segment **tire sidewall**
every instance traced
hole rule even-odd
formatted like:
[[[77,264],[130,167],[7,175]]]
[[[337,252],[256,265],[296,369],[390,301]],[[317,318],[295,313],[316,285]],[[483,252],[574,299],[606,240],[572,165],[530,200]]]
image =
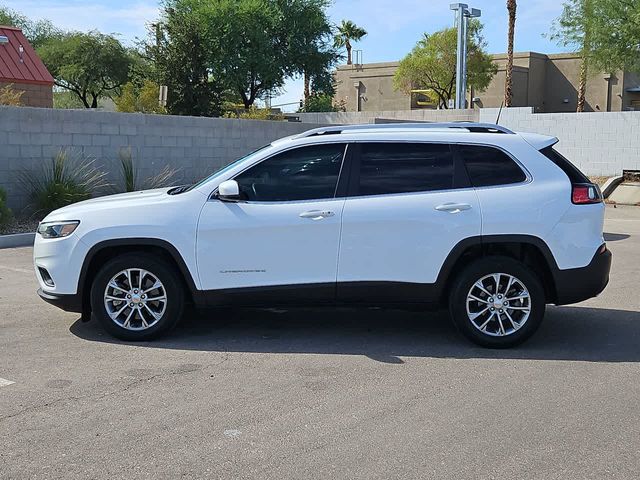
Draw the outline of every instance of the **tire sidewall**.
[[[178,276],[173,268],[165,262],[150,255],[142,254],[127,254],[115,258],[107,262],[93,279],[91,290],[91,302],[92,312],[107,332],[116,337],[125,340],[145,340],[155,338],[165,333],[176,325],[182,314],[184,306],[184,292]],[[150,328],[140,331],[128,330],[116,324],[108,314],[104,305],[104,293],[108,282],[119,272],[128,268],[141,269],[147,270],[158,278],[164,286],[167,298],[167,307],[161,319]]]
[[[507,257],[494,256],[481,259],[473,263],[461,272],[454,283],[450,298],[450,312],[455,325],[462,334],[473,342],[482,346],[493,348],[506,348],[520,344],[533,335],[540,325],[544,316],[546,304],[544,289],[537,275],[522,263]],[[531,312],[524,326],[517,331],[507,336],[501,337],[494,337],[480,332],[472,323],[468,316],[466,309],[466,301],[468,293],[474,283],[485,276],[494,273],[505,273],[516,277],[524,284],[530,294],[531,302]]]

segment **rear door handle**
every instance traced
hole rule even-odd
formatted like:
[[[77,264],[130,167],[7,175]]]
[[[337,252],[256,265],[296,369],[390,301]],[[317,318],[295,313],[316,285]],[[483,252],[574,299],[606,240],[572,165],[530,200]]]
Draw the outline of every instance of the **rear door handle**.
[[[435,207],[435,210],[443,212],[455,213],[459,213],[465,210],[469,210],[473,207],[469,204],[465,203],[444,203],[446,204],[439,205]]]
[[[310,210],[312,211],[307,211],[300,213],[299,217],[303,218],[315,220],[320,220],[325,218],[334,216],[336,214],[331,211],[314,210]]]

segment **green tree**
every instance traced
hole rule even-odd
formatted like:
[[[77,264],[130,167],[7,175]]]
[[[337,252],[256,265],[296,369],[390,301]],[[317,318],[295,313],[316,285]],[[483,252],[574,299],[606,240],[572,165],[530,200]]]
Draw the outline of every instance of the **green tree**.
[[[577,112],[583,112],[585,105],[587,81],[589,72],[589,67],[593,60],[592,55],[595,51],[592,45],[591,37],[591,33],[593,29],[593,0],[572,0],[564,4],[563,13],[555,22],[553,26],[551,38],[556,40],[560,44],[566,47],[570,47],[581,56],[582,61],[580,70],[578,91],[577,96]]]
[[[640,71],[640,0],[566,0],[564,6],[562,14],[554,23],[551,33],[551,38],[557,40],[561,45],[573,47],[575,52],[584,53],[590,66],[602,71],[612,73],[618,70],[625,70]]]
[[[347,51],[347,65],[352,65],[352,43],[360,40],[367,35],[366,30],[358,26],[351,21],[346,20],[342,20],[341,24],[337,28],[337,32],[334,38],[335,46],[339,48],[345,47]]]
[[[625,69],[640,72],[640,0],[591,0],[592,4],[590,36],[592,64],[599,69],[608,72]]]
[[[328,0],[165,0],[162,5],[162,15],[158,31],[153,31],[145,49],[159,68],[163,82],[169,86],[169,111],[173,113],[204,114],[218,113],[224,97],[237,96],[247,110],[258,100],[278,91],[288,77],[303,74],[309,83],[333,62],[336,54],[331,45],[330,26],[325,13]]]
[[[551,38],[557,41],[560,45],[571,48],[582,56],[582,62],[578,92],[578,111],[583,111],[585,103],[586,85],[588,75],[590,70],[604,71],[610,73],[614,73],[619,70],[628,70],[640,72],[640,0],[569,0],[564,3],[562,15],[555,21],[551,31]]]
[[[287,10],[287,21],[290,25],[290,32],[288,50],[290,54],[290,62],[299,74],[302,74],[304,83],[304,97],[305,101],[309,99],[312,89],[312,82],[326,74],[339,58],[339,54],[333,45],[333,36],[332,27],[326,14],[326,10],[330,2],[326,0],[293,1]]]
[[[300,25],[295,26],[288,23],[288,11],[281,6],[289,4],[293,5],[301,0],[219,0],[215,2],[202,2],[198,0],[191,1],[201,6],[196,11],[207,24],[210,32],[209,39],[217,38],[219,48],[209,60],[214,69],[218,66],[227,87],[231,89],[239,95],[246,109],[250,108],[256,100],[281,88],[286,78],[294,74],[299,68],[291,62],[291,53],[289,49],[291,34],[304,28]],[[293,18],[300,19],[296,14]]]
[[[439,106],[447,109],[449,101],[455,95],[457,33],[455,28],[447,28],[432,34],[424,34],[424,38],[420,40],[411,52],[401,61],[394,77],[394,87],[409,94],[415,89],[429,89],[433,91]],[[490,55],[484,50],[486,46],[481,34],[482,30],[482,24],[476,20],[469,21],[468,39],[467,85],[479,91],[486,89],[497,71],[497,66],[493,63]]]
[[[210,37],[210,30],[203,15],[197,10],[202,2],[187,0],[165,0],[162,4],[162,12],[160,20],[151,26],[149,38],[143,47],[146,56],[154,66],[153,78],[161,84],[168,87],[166,111],[175,115],[216,116],[222,113],[224,87],[220,77],[220,68],[218,60],[212,63],[212,58],[220,57],[219,44],[215,36]]]
[[[48,20],[41,20],[33,21],[20,13],[5,7],[0,6],[0,25],[14,26],[21,29],[26,37],[34,48],[39,48],[53,38],[58,38],[62,35],[62,31],[56,27]]]
[[[97,108],[99,98],[104,96],[111,97],[119,94],[120,88],[127,82],[131,61],[131,56],[117,38],[93,31],[88,33],[67,33],[55,41],[46,43],[38,52],[48,69],[54,77],[57,85],[76,94],[86,108]]]

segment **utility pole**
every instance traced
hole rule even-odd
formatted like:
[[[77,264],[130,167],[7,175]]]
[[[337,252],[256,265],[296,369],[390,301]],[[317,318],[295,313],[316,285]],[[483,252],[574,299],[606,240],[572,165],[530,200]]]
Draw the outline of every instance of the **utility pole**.
[[[481,10],[473,8],[470,9],[467,4],[459,3],[451,3],[450,9],[456,11],[457,37],[456,85],[455,109],[464,109],[466,105],[467,75],[467,42],[468,18],[476,18],[481,16]]]

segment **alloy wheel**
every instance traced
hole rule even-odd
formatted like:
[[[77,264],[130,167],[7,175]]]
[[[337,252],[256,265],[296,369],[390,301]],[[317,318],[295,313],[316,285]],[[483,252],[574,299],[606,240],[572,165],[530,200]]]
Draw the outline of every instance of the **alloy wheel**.
[[[529,318],[531,311],[531,296],[525,284],[516,277],[505,273],[494,273],[482,277],[470,287],[466,300],[466,311],[471,324],[482,333],[490,336],[501,337],[510,335],[521,329]]]
[[[104,305],[109,316],[117,325],[127,330],[140,331],[153,327],[163,316],[167,307],[167,295],[165,287],[158,277],[145,269],[135,268],[129,268],[114,275],[108,283],[104,292]]]

